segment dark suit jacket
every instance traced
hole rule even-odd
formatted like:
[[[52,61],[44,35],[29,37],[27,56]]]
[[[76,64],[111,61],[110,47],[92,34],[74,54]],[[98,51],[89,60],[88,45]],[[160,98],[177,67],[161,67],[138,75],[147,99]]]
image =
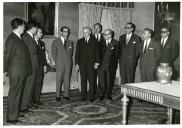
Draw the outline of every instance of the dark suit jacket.
[[[8,74],[8,76],[17,76],[30,75],[31,73],[31,63],[27,47],[26,46],[23,41],[23,40],[20,39],[16,34],[12,32],[7,39],[5,45],[4,63],[4,72],[7,72]]]
[[[71,69],[72,65],[72,61],[73,57],[72,59],[74,49],[74,45],[72,41],[68,39],[66,41],[66,51],[63,44],[61,38],[57,38],[57,39],[53,41],[51,48],[52,58],[54,59],[56,66],[56,71],[60,71],[60,70],[62,71],[63,70],[65,66],[69,69]]]
[[[173,66],[173,63],[177,57],[179,53],[179,48],[178,43],[173,40],[169,37],[168,38],[164,46],[165,47],[161,47],[162,50],[160,59],[160,63],[169,63],[170,66]]]
[[[46,51],[45,47],[45,43],[43,41],[39,40],[38,42],[37,49],[38,63],[38,67],[48,66],[47,65],[46,58],[45,49]]]
[[[152,69],[156,69],[157,65],[158,66],[161,54],[161,50],[160,43],[153,40],[152,39],[145,53],[143,53],[143,47],[144,43],[143,41],[141,46],[140,53],[140,64],[139,66],[141,70]]]
[[[129,41],[127,45],[126,42],[126,34],[120,36],[119,40],[120,48],[120,56],[119,58],[120,64],[125,64],[125,61],[128,65],[128,63],[134,67],[135,67],[138,61],[140,51],[141,39],[139,36],[133,33],[131,36]]]
[[[34,71],[38,68],[38,64],[37,51],[36,40],[35,42],[34,38],[32,38],[26,31],[23,36],[22,37],[22,38],[26,45],[29,51],[31,61],[32,65],[32,70]]]
[[[106,41],[104,41],[103,48],[102,53],[103,51],[102,55],[103,55],[101,58],[101,63],[99,67],[99,69],[106,70],[113,68],[114,70],[117,66],[118,61],[119,49],[119,44],[117,40],[114,39],[113,38],[108,46],[106,46]]]
[[[85,38],[82,38],[77,41],[76,51],[75,58],[75,64],[79,64],[77,65],[81,66],[87,63],[88,64],[93,67],[94,65],[94,63],[99,63],[99,56],[98,49],[97,40],[92,37],[91,36],[87,44],[85,41]]]
[[[102,53],[103,49],[103,45],[105,41],[103,35],[104,34],[101,34],[100,39],[98,42],[97,40],[98,44],[97,42],[98,46],[98,50],[100,61],[101,59],[101,58],[103,55],[102,56],[103,52]],[[95,34],[94,34],[91,36],[95,39],[96,39]]]

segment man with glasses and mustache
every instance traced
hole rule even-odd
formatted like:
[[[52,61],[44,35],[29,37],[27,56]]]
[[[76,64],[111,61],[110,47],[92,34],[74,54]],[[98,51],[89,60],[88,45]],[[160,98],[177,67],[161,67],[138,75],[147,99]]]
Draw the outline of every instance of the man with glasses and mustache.
[[[174,69],[173,64],[177,57],[179,53],[179,47],[176,41],[170,37],[171,33],[171,30],[167,27],[162,27],[161,30],[161,40],[158,42],[161,42],[161,51],[162,49],[161,54],[160,63],[168,63],[172,68],[173,66],[173,71]],[[172,78],[173,80],[174,74],[173,72]]]
[[[72,59],[74,47],[74,45],[72,41],[68,39],[70,33],[70,29],[66,26],[62,26],[60,30],[61,37],[55,40],[54,40],[51,47],[52,57],[55,62],[56,70],[56,101],[61,101],[61,96],[62,84],[64,85],[64,89],[63,98],[64,99],[68,101],[71,98],[69,98],[70,80],[72,69]]]
[[[119,58],[120,68],[121,84],[129,83],[133,83],[134,81],[135,74],[136,68],[138,62],[139,54],[139,49],[141,42],[141,38],[137,35],[134,33],[135,29],[135,25],[133,23],[129,22],[125,25],[125,28],[126,34],[120,36],[119,40],[120,48],[120,56]]]
[[[118,62],[118,57],[119,45],[117,40],[113,39],[114,33],[111,29],[106,29],[104,32],[104,37],[105,41],[104,41],[102,54],[100,63],[98,77],[99,75],[99,79],[100,85],[99,83],[100,100],[103,101],[106,95],[108,100],[112,100],[112,90],[113,88],[116,75],[116,71]]]

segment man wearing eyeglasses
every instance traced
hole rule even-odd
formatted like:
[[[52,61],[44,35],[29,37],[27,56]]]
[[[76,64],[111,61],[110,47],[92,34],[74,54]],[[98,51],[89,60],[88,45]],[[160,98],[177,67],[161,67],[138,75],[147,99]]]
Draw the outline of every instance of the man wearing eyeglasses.
[[[61,37],[53,41],[51,49],[52,55],[53,60],[55,61],[56,71],[56,101],[61,101],[61,96],[62,84],[64,85],[64,89],[63,98],[64,99],[68,101],[71,98],[69,98],[70,80],[72,68],[72,58],[74,49],[74,45],[72,41],[68,39],[70,33],[70,29],[66,26],[62,26],[60,30]]]
[[[100,100],[104,100],[104,99],[106,96],[108,100],[112,100],[112,91],[114,84],[116,73],[117,66],[118,62],[118,52],[119,48],[118,41],[117,41],[114,39],[113,38],[114,32],[110,29],[106,29],[104,32],[104,37],[105,41],[104,42],[101,60],[101,63],[99,67],[99,73],[98,73],[100,85],[99,84]]]
[[[144,41],[142,43],[140,53],[140,62],[139,66],[140,70],[141,80],[143,82],[153,81],[156,80],[156,70],[159,63],[161,52],[160,44],[152,39],[154,31],[149,28],[145,28],[143,32],[143,37]]]
[[[161,50],[162,50],[161,54],[160,63],[169,63],[169,65],[173,67],[173,63],[177,57],[179,53],[179,47],[176,41],[170,37],[171,31],[168,27],[165,27],[161,28],[161,40],[158,42],[161,42]],[[175,75],[171,76],[174,77],[174,76]]]
[[[119,58],[120,68],[121,84],[129,83],[133,83],[134,81],[135,74],[136,68],[138,62],[139,54],[139,49],[141,41],[141,38],[137,35],[134,33],[135,29],[135,25],[133,23],[129,22],[125,25],[125,28],[126,34],[120,36],[119,40],[120,46],[120,56]]]

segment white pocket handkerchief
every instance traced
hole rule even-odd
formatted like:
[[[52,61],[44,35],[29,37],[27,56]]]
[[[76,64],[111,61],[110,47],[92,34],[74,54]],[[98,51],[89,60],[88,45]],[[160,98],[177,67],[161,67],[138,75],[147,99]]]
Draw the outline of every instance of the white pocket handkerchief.
[[[111,49],[114,49],[114,47],[111,47]]]
[[[134,41],[131,43],[135,44],[137,42]]]
[[[73,48],[71,46],[68,48]]]
[[[153,50],[155,48],[150,48],[148,49]]]

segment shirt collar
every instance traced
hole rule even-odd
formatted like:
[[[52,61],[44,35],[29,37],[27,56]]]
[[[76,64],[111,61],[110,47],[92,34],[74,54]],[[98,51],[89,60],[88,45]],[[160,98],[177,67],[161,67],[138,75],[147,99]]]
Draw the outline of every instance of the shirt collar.
[[[33,35],[28,31],[27,32],[33,39]]]
[[[65,38],[61,36],[61,39],[64,45],[66,39]]]
[[[37,44],[38,44],[38,40],[40,39],[34,38]]]
[[[110,39],[108,40],[105,41],[108,42],[110,44],[112,39]]]
[[[16,31],[15,31],[12,32],[15,34],[21,39],[20,33],[19,35]]]
[[[129,39],[132,35],[132,33],[128,34],[127,33],[127,38],[129,35]]]
[[[168,38],[169,37],[167,37],[165,38],[161,38],[161,42],[164,40],[165,43]]]

